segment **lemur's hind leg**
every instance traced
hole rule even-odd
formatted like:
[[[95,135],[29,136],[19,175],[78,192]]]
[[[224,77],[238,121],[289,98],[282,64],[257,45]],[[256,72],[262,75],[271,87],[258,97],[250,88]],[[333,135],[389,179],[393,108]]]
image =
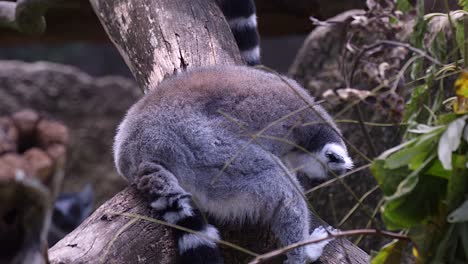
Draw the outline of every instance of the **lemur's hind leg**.
[[[187,264],[199,264],[197,263],[218,264],[223,263],[222,257],[219,249],[216,243],[219,239],[218,230],[210,224],[205,223],[199,211],[191,205],[191,195],[182,188],[173,174],[162,166],[154,163],[145,162],[140,165],[136,181],[137,189],[144,193],[149,200],[150,205],[156,216],[172,224],[178,225],[192,230],[204,234],[203,236],[178,230],[174,230],[177,239],[180,257],[180,263]]]
[[[293,193],[286,194],[278,204],[271,226],[273,232],[279,240],[282,245],[285,246],[301,241],[323,238],[327,236],[327,232],[324,228],[320,226],[313,231],[311,235],[309,232],[309,215],[310,213],[306,203],[303,198],[298,192],[298,190],[294,190]],[[320,257],[324,248],[330,240],[326,240],[321,242],[297,248],[287,253],[287,264],[308,263],[315,261]]]
[[[327,229],[319,225],[310,235],[309,230],[309,211],[306,203],[301,195],[296,190],[295,193],[287,194],[280,202],[274,216],[273,215],[272,229],[282,245],[285,246],[301,241],[318,239],[327,237]],[[324,248],[331,240],[325,240],[320,242],[301,247],[288,252],[287,255],[288,259],[285,263],[289,264],[304,263],[308,263],[316,261],[322,254]]]

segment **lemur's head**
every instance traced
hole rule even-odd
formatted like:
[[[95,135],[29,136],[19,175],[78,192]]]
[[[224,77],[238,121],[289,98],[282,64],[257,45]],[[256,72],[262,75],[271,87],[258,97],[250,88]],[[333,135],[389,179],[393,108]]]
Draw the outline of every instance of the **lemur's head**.
[[[285,155],[283,159],[289,167],[297,172],[305,174],[308,178],[316,180],[322,180],[328,177],[332,172],[338,175],[342,174],[349,170],[353,167],[353,162],[349,155],[346,147],[339,132],[336,127],[332,127],[326,124],[318,124],[300,130],[295,133],[299,143],[302,148],[295,148]],[[308,151],[306,153],[304,149]]]

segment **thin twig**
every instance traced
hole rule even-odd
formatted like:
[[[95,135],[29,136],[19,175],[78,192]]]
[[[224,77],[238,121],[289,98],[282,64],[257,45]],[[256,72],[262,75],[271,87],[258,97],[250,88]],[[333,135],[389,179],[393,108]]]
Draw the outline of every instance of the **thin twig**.
[[[411,241],[410,237],[400,234],[387,231],[378,230],[374,229],[358,229],[354,230],[344,231],[339,231],[335,233],[330,231],[327,236],[319,239],[307,240],[292,244],[287,246],[256,257],[253,261],[249,262],[249,264],[257,264],[272,258],[276,257],[296,248],[298,248],[307,245],[316,243],[330,239],[335,238],[351,236],[362,235],[371,235],[387,237],[400,240]]]
[[[337,228],[341,227],[352,215],[359,207],[361,205],[358,203],[356,203],[342,219],[339,223],[338,222]],[[377,185],[372,188],[372,189],[368,191],[361,197],[360,202],[363,203],[366,198],[374,192],[380,188],[380,187],[381,186]]]
[[[439,66],[443,66],[446,64],[444,64],[424,51],[413,46],[407,43],[389,40],[381,40],[372,45],[387,45],[400,46],[412,51],[413,52],[425,58],[435,64]]]
[[[323,26],[327,27],[332,26],[339,24],[345,24],[345,22],[341,21],[334,21],[332,20],[322,21],[312,16],[309,17],[309,18],[314,26]]]
[[[124,232],[131,226],[136,223],[139,219],[135,218],[128,222],[116,232],[116,233],[109,242],[105,250],[103,255],[102,255],[100,263],[105,263],[106,259],[110,249],[120,235]]]
[[[341,175],[337,178],[334,178],[316,186],[304,192],[307,195],[316,191],[319,189],[326,187],[330,185],[339,180],[338,178],[343,179],[359,171],[369,168],[371,165],[372,164],[368,164],[352,170],[346,173]]]
[[[358,119],[359,125],[363,134],[365,140],[369,148],[369,149],[373,159],[374,158],[377,156],[377,151],[374,143],[367,128],[364,124],[363,116],[360,104],[356,104],[355,107],[355,112]]]
[[[407,123],[388,123],[368,122],[363,122],[363,124],[367,126],[384,127],[406,126],[410,125]],[[335,123],[342,123],[359,124],[359,122],[355,120],[345,119],[341,119],[343,120],[335,120]],[[323,122],[309,122],[307,123],[303,123],[302,126],[308,126],[318,124],[323,124]]]
[[[143,220],[154,223],[159,224],[166,226],[183,231],[188,233],[195,234],[202,237],[213,240],[215,242],[229,247],[237,250],[244,253],[255,257],[260,255],[256,253],[244,248],[232,243],[223,240],[219,240],[215,241],[216,240],[212,237],[204,233],[187,228],[184,227],[179,225],[173,224],[157,219],[137,214],[125,213],[110,213],[114,215],[124,216],[132,218],[136,220]],[[122,230],[125,231],[124,227]],[[130,222],[126,224],[128,225]]]
[[[375,217],[379,211],[380,209],[380,208],[384,202],[384,200],[385,199],[381,198],[374,209],[373,213],[373,217]],[[355,245],[359,245],[364,236],[365,235],[361,235],[353,242]],[[365,229],[369,229],[372,223],[371,219],[370,221],[369,219],[366,225]]]

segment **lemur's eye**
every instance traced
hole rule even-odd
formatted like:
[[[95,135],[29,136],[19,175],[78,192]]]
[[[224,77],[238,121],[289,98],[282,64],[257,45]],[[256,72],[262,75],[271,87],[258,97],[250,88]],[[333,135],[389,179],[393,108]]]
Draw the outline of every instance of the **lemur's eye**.
[[[333,152],[329,151],[325,153],[326,156],[329,161],[329,162],[336,163],[344,163],[345,161],[343,157]]]

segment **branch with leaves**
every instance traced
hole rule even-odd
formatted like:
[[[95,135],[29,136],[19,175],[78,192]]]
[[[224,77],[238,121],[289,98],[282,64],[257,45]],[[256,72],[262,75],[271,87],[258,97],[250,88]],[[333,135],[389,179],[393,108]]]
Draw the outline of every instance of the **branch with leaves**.
[[[371,169],[383,192],[385,198],[381,210],[383,220],[388,230],[400,230],[413,239],[413,255],[418,262],[463,263],[468,262],[468,201],[466,195],[468,191],[468,104],[468,76],[466,65],[468,36],[467,11],[466,1],[459,1],[463,10],[450,11],[446,0],[447,13],[424,14],[423,1],[419,1],[419,14],[412,37],[411,50],[416,53],[413,57],[420,56],[431,58],[429,63],[417,58],[410,61],[414,62],[407,86],[413,92],[407,103],[403,122],[408,123],[402,143],[384,152],[373,162]],[[394,241],[384,247],[374,258],[374,263],[387,263],[388,259],[396,260],[402,257],[404,246],[400,241]],[[460,76],[455,80],[456,75]]]

